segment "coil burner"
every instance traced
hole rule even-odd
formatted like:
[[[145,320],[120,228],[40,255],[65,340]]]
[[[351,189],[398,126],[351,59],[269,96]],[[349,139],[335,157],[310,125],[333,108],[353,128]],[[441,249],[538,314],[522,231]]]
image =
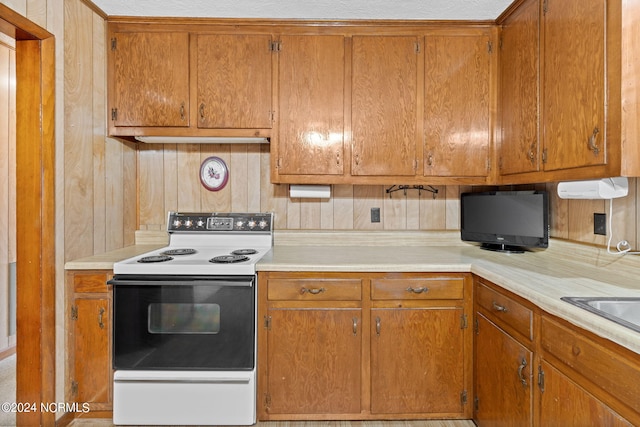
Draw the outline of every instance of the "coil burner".
[[[195,249],[189,248],[176,248],[178,249],[173,249],[167,250],[161,253],[163,255],[171,255],[178,256],[195,254],[197,252]]]
[[[236,263],[250,260],[250,258],[246,256],[240,255],[224,255],[220,256],[217,256],[209,260],[209,262],[216,263]]]
[[[137,261],[140,263],[156,263],[169,261],[173,259],[173,257],[166,255],[157,255],[153,256],[147,256],[142,258]]]

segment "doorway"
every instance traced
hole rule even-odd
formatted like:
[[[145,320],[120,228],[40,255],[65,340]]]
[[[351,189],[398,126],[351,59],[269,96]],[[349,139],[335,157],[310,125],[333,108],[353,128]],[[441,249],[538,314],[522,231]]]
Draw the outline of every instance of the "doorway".
[[[41,402],[55,402],[55,227],[54,182],[55,154],[55,48],[53,35],[4,5],[0,4],[0,31],[16,41],[16,217],[20,219],[16,223],[17,295],[16,313],[17,325],[16,402],[33,402],[39,407]],[[55,413],[36,412],[17,412],[17,425],[55,425]]]

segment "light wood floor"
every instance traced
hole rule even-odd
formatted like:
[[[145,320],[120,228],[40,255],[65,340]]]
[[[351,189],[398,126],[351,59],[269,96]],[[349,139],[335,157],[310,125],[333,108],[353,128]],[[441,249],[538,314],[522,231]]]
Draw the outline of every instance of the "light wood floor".
[[[434,420],[432,421],[320,421],[298,422],[279,421],[265,422],[258,422],[255,427],[476,427],[472,421],[447,420]],[[115,425],[109,420],[103,419],[99,420],[95,419],[76,419],[68,426],[73,427],[83,426],[102,427],[111,427]]]

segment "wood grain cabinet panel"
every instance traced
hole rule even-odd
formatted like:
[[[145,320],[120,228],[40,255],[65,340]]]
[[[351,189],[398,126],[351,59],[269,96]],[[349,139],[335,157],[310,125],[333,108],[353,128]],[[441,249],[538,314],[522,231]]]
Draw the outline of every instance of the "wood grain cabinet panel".
[[[475,383],[476,404],[475,409],[475,421],[480,427],[495,426],[503,426],[524,427],[533,425],[533,377],[534,367],[533,352],[512,337],[483,315],[478,313],[476,319]]]
[[[283,308],[268,310],[269,319],[267,367],[268,371],[268,393],[267,412],[277,414],[330,414],[359,413],[361,409],[360,395],[361,387],[361,352],[362,346],[361,309],[343,309]]]
[[[540,98],[539,94],[540,80],[540,48],[539,35],[540,17],[539,2],[535,0],[528,0],[503,22],[500,40],[500,105],[499,109],[500,131],[498,150],[498,166],[500,175],[506,175],[539,171],[541,166],[541,152],[538,125],[540,115],[538,111]]]
[[[425,73],[424,152],[424,176],[486,177],[489,171],[492,134],[490,119],[491,57],[493,49],[490,43],[491,39],[488,32],[477,34],[460,32],[453,35],[430,35],[425,38]]]
[[[606,12],[607,0],[545,0],[543,17],[544,43],[544,64],[543,133],[546,156],[545,170],[553,170],[605,164],[608,139],[605,119],[605,109],[608,99],[605,83],[606,45]]]
[[[541,394],[539,425],[547,427],[573,427],[596,426],[619,427],[630,427],[635,425],[625,419],[549,363],[542,361],[541,368],[545,375],[544,390]]]
[[[185,32],[117,32],[112,35],[108,59],[113,63],[112,80],[109,86],[111,115],[109,122],[115,127],[189,127],[189,34]],[[112,132],[119,132],[112,127]]]
[[[341,35],[281,35],[278,53],[278,114],[279,130],[278,139],[272,142],[272,175],[277,174],[276,180],[282,180],[288,175],[316,175],[316,179],[321,179],[327,175],[343,175],[345,160],[345,109],[344,105],[345,91],[345,37]]]
[[[111,320],[112,306],[112,298],[110,288],[106,283],[111,277],[111,271],[86,271],[66,271],[66,286],[69,297],[67,317],[69,336],[67,347],[67,359],[66,402],[89,403],[90,413],[86,416],[103,416],[112,410],[112,391],[113,385],[112,362],[112,324]]]
[[[220,34],[195,34],[197,49],[196,69],[197,75],[197,109],[198,113],[197,126],[201,128],[234,129],[271,128],[272,98],[271,35]]]
[[[407,36],[354,36],[352,41],[353,45],[352,68],[352,153],[351,174],[355,176],[415,176],[417,171],[417,148],[418,137],[417,130],[418,110],[417,105],[418,65],[423,37]]]
[[[462,396],[465,389],[464,364],[464,329],[460,326],[464,310],[459,307],[431,308],[372,308],[371,313],[371,414],[414,414],[423,413],[459,415],[465,411]]]

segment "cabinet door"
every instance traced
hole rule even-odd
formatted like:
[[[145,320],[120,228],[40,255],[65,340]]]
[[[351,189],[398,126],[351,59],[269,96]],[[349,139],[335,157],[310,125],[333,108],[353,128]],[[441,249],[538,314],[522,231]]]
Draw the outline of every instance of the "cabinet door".
[[[189,126],[189,35],[185,32],[141,32],[137,33],[115,33],[112,42],[113,65],[112,110],[112,118],[114,126],[160,126],[183,127]]]
[[[605,110],[606,97],[605,90],[605,22],[606,0],[546,0],[543,18],[544,38],[544,105],[543,116],[544,148],[547,152],[545,170],[567,169],[585,166],[604,164],[606,147]]]
[[[532,352],[487,319],[482,314],[477,314],[477,330],[475,360],[475,381],[477,405],[474,418],[479,426],[532,426]]]
[[[228,129],[271,128],[272,94],[271,35],[252,35],[198,34],[197,39],[197,94],[198,128],[224,128]]]
[[[503,25],[500,44],[501,54],[500,64],[501,68],[500,108],[501,118],[500,128],[501,132],[499,150],[499,171],[501,175],[539,171],[540,167],[540,150],[538,126],[539,84],[539,1],[530,0],[522,5]]]
[[[279,61],[279,139],[274,142],[278,144],[278,173],[286,175],[342,175],[344,167],[344,104],[345,82],[344,75],[345,45],[344,36],[291,35],[281,37],[281,47],[278,53]]]
[[[371,312],[371,413],[376,414],[411,414],[425,413],[458,414],[464,411],[461,396],[464,390],[464,367],[463,330],[461,326],[462,308],[414,308],[410,309],[390,308],[373,308]]]
[[[74,370],[73,376],[78,389],[74,400],[83,403],[90,403],[92,410],[101,410],[110,409],[112,382],[112,372],[110,338],[111,334],[110,303],[109,298],[76,298],[74,302],[73,314]]]
[[[490,106],[489,88],[490,84],[490,68],[489,35],[462,34],[458,35],[427,36],[425,43],[425,57],[424,176],[486,176],[488,172],[491,131],[489,118]]]
[[[417,89],[418,63],[420,39],[416,37],[398,36],[354,36],[353,41],[352,76],[352,175],[367,175],[412,176],[416,175],[417,149]]]
[[[327,309],[269,309],[270,325],[267,334],[267,356],[268,386],[267,411],[272,414],[325,414],[360,413],[361,377],[361,352],[362,348],[361,309]]]
[[[540,425],[547,427],[572,427],[595,426],[622,427],[629,427],[634,425],[624,419],[603,403],[582,388],[561,372],[545,361],[541,361],[541,369],[544,374],[544,382],[541,386]]]

